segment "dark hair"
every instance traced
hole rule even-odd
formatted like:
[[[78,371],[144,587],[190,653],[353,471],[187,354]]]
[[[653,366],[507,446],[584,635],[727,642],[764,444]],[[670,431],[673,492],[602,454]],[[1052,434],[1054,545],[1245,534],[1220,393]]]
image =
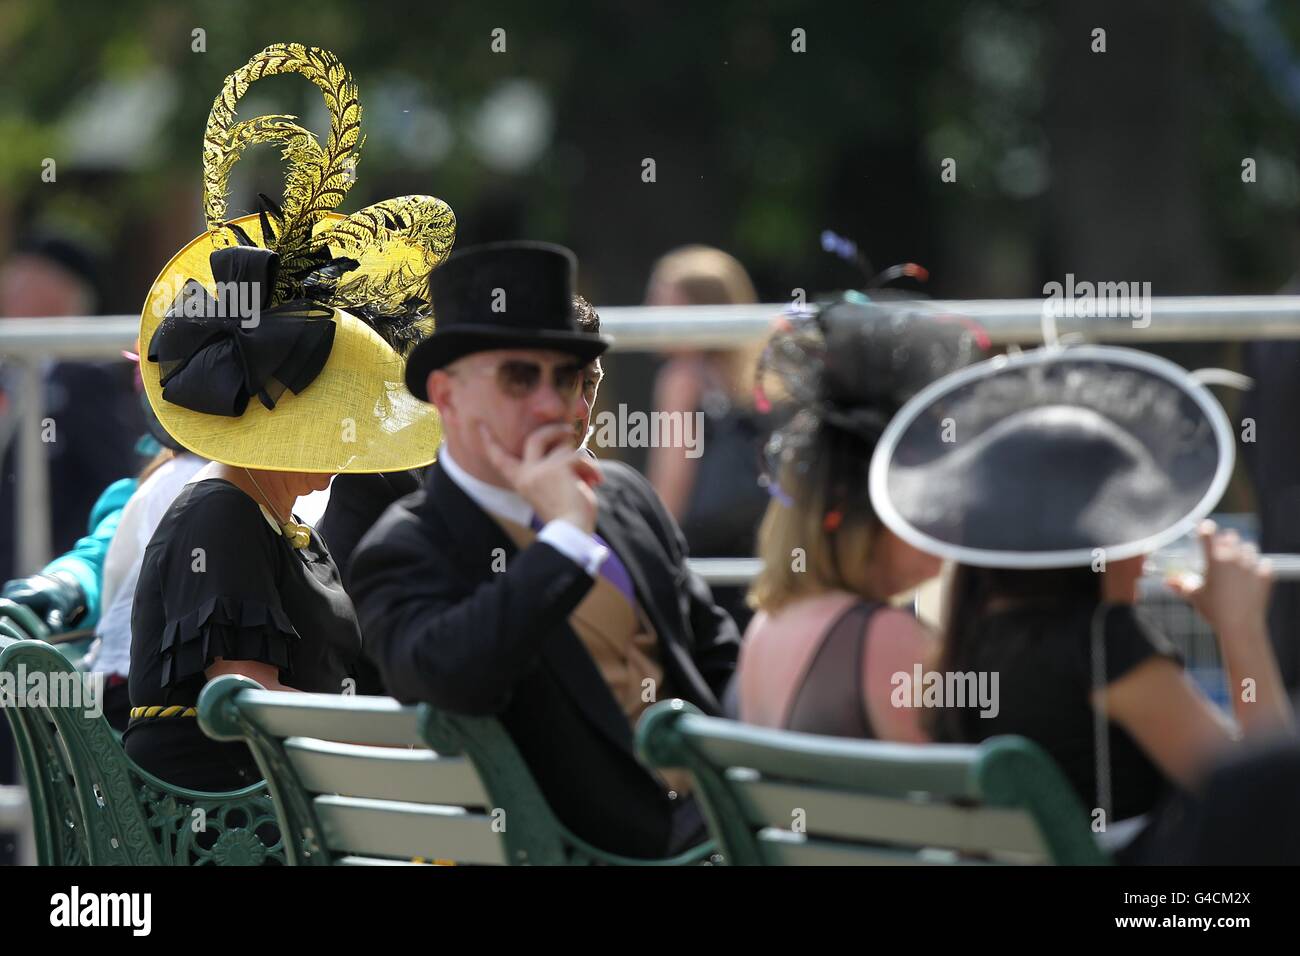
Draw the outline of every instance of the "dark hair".
[[[573,310],[575,318],[582,332],[590,334],[597,334],[600,330],[600,317],[590,302],[580,295],[573,295]]]
[[[975,670],[975,643],[993,599],[1001,599],[1013,606],[1037,606],[1047,611],[1062,609],[1071,604],[1100,601],[1102,577],[1087,566],[1033,570],[988,568],[959,564],[954,567],[948,590],[947,608],[936,668],[942,674]],[[961,711],[938,708],[927,714],[935,739],[960,740]]]

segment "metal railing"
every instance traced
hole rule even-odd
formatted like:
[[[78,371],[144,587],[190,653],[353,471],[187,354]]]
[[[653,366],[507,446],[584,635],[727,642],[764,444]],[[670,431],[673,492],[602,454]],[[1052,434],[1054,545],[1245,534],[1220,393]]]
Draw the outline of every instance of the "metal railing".
[[[1078,333],[1089,340],[1103,342],[1227,341],[1264,338],[1300,338],[1300,296],[1237,296],[1151,297],[1150,314],[1137,323],[1127,318],[1057,318],[1059,333]],[[770,333],[773,319],[788,307],[788,303],[705,306],[617,306],[599,308],[603,329],[614,337],[616,351],[651,351],[673,348],[728,348],[756,341]],[[121,348],[134,348],[139,325],[139,315],[119,315],[94,317],[0,319],[0,356],[23,358],[89,358],[115,356]],[[1044,298],[969,300],[914,300],[917,308],[967,316],[980,323],[995,344],[1040,342]]]

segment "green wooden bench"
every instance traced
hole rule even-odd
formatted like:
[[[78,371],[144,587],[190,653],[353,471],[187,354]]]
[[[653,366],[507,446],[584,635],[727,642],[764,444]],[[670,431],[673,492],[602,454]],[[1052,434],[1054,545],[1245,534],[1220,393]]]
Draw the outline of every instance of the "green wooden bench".
[[[79,701],[67,691],[84,677],[54,646],[39,640],[15,640],[10,636],[0,638],[0,673],[15,691],[21,683],[33,688],[34,675],[40,675],[48,691],[37,701],[28,696],[23,705],[3,708],[12,728],[32,811],[38,862],[42,865],[246,865],[283,862],[285,856],[273,804],[264,782],[231,793],[205,793],[172,786],[139,768],[128,757],[102,713],[93,714],[84,693]]]
[[[245,740],[265,774],[285,833],[288,862],[303,865],[376,865],[441,861],[468,864],[635,864],[684,865],[706,861],[713,849],[711,843],[667,860],[633,860],[604,852],[577,838],[557,820],[510,738],[495,719],[452,716],[425,705],[404,706],[389,698],[266,691],[247,677],[226,674],[205,686],[198,703],[200,726],[217,741]]]
[[[694,777],[694,793],[701,801],[725,863],[736,865],[852,865],[953,863],[1024,863],[1101,864],[1109,862],[1088,828],[1085,812],[1056,766],[1040,748],[1022,737],[997,737],[976,746],[891,744],[772,730],[704,716],[689,704],[677,700],[660,702],[645,713],[636,731],[641,758],[654,767],[687,769]]]

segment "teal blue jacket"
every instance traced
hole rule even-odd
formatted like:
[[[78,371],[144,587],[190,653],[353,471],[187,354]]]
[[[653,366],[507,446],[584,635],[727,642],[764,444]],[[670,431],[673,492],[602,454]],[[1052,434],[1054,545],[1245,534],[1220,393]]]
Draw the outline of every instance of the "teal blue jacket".
[[[77,541],[72,550],[50,562],[44,569],[44,573],[60,571],[70,574],[79,582],[84,594],[86,605],[86,616],[76,622],[76,629],[93,629],[97,624],[101,610],[101,591],[103,570],[107,552],[120,520],[122,511],[139,483],[133,478],[125,478],[114,482],[107,487],[92,508],[88,524],[88,534]]]

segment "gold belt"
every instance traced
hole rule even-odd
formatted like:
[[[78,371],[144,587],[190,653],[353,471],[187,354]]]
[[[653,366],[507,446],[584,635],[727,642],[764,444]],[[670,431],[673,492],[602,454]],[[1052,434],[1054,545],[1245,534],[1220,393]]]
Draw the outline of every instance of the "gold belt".
[[[197,717],[196,708],[177,705],[165,706],[151,705],[131,708],[129,715],[131,719],[148,718]]]

